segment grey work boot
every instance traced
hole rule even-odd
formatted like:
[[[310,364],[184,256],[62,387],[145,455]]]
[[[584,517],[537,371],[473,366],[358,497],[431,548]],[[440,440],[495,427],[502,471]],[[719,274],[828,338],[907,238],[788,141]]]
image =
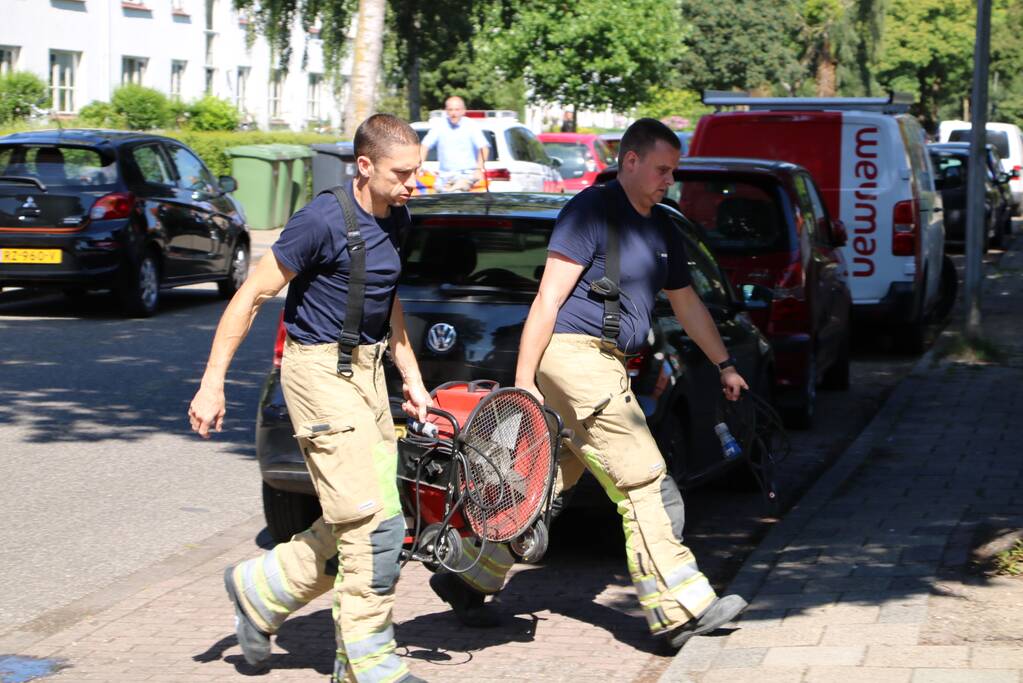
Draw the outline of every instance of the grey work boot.
[[[747,603],[740,595],[729,595],[716,599],[711,605],[700,617],[691,619],[681,626],[664,635],[671,648],[679,649],[693,636],[711,632],[721,627],[734,619],[746,608]]]
[[[231,565],[224,571],[224,580],[225,588],[235,608],[236,624],[236,636],[246,662],[254,666],[262,665],[269,659],[271,650],[270,635],[259,629],[245,612],[239,597],[233,574],[235,565]]]
[[[494,608],[485,602],[485,595],[469,587],[454,574],[447,572],[439,572],[432,575],[429,581],[430,586],[439,597],[450,605],[459,621],[464,625],[476,628],[488,628],[498,626],[500,622],[500,617]]]

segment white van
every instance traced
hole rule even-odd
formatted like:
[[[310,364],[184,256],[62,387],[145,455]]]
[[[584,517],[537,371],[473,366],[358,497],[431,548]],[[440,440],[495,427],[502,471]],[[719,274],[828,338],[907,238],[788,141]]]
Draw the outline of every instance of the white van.
[[[1023,214],[1023,131],[1016,125],[1006,123],[990,122],[986,124],[987,142],[993,146],[1001,158],[1002,171],[1010,175],[1009,184],[1013,199],[1013,213],[1018,216]],[[960,120],[950,120],[939,123],[939,134],[940,142],[970,142],[972,123]]]
[[[489,156],[485,168],[489,190],[493,192],[564,192],[564,183],[556,165],[534,133],[517,119],[514,112],[501,110],[468,110],[465,117],[481,129],[490,147]],[[415,122],[410,124],[422,140],[432,125],[441,125],[445,113],[441,110],[431,111],[430,122]],[[436,147],[429,152],[424,168],[435,173],[439,170]]]
[[[741,93],[704,93],[704,103],[719,107],[745,106],[749,111],[718,111],[701,118],[690,146],[690,157],[744,157],[788,161],[806,167],[814,177],[830,214],[841,218],[850,238],[843,248],[854,307],[854,316],[859,320],[879,320],[898,331],[897,339],[905,349],[921,349],[926,317],[942,301],[942,269],[950,267],[944,260],[944,229],[940,194],[935,191],[931,162],[925,146],[925,131],[908,112],[909,102],[890,98],[754,98]]]

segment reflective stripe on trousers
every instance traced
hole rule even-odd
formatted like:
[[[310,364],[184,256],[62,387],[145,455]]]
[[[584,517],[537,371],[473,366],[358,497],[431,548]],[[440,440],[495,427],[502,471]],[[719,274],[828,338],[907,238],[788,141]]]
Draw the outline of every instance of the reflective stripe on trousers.
[[[458,562],[454,564],[454,568],[460,570],[472,566],[466,571],[457,571],[456,576],[475,591],[485,594],[494,594],[500,591],[504,584],[507,574],[515,561],[506,544],[490,542],[483,543],[472,537],[462,537],[462,555]]]

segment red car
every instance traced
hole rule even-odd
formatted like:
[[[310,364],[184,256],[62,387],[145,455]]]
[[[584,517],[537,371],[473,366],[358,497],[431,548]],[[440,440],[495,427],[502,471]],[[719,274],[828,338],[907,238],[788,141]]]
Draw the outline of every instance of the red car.
[[[840,249],[848,239],[843,224],[831,218],[814,181],[804,167],[784,162],[750,159],[685,157],[674,172],[675,182],[664,199],[705,231],[708,244],[737,289],[753,283],[774,291],[773,301],[764,310],[751,310],[749,315],[770,341],[775,354],[774,399],[791,426],[809,428],[814,414],[817,386],[845,389],[849,383],[850,325],[851,299],[846,262]],[[606,182],[616,175],[616,166],[600,174],[598,183]]]
[[[538,136],[549,156],[560,161],[559,171],[564,180],[565,191],[573,193],[578,192],[594,184],[597,174],[616,161],[607,145],[595,134],[573,133],[543,133]]]

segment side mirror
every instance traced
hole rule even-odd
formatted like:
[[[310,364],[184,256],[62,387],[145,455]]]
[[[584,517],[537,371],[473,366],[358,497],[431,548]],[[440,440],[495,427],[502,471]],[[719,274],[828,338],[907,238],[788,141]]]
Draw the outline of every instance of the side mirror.
[[[841,220],[835,220],[832,222],[831,231],[833,244],[836,248],[845,246],[848,242],[848,234],[844,224]]]
[[[553,167],[560,168],[563,164],[563,160],[559,157],[555,156],[551,156],[550,158],[552,162]]]
[[[1000,184],[1006,184],[1013,179],[1013,174],[1003,172],[997,175],[997,182]]]
[[[742,294],[744,307],[748,311],[765,311],[770,308],[774,295],[773,291],[769,288],[758,284],[747,283],[740,286]]]
[[[220,176],[218,179],[220,190],[225,193],[235,192],[238,188],[238,184],[235,178],[231,176]]]

